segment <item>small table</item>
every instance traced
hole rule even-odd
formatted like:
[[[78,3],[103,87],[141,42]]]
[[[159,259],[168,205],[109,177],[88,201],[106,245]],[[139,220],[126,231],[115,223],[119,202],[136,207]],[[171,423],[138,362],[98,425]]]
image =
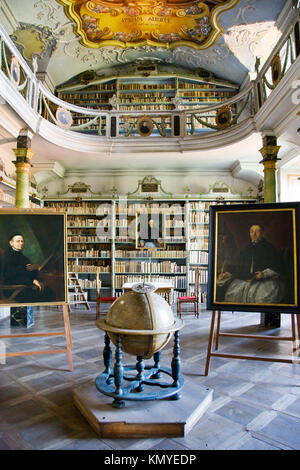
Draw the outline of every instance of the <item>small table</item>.
[[[155,282],[147,281],[147,283],[152,283],[155,287],[155,292],[158,293],[166,294],[167,300],[170,306],[171,304],[171,291],[174,287],[171,283],[167,282]],[[122,285],[122,289],[125,291],[131,290],[132,286],[140,282],[127,282]]]

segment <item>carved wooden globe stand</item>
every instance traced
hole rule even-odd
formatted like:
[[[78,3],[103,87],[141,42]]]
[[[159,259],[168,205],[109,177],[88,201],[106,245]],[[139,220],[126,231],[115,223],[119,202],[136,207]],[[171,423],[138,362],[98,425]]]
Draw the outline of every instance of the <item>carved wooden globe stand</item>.
[[[110,308],[105,318],[96,321],[97,327],[105,331],[105,343],[103,354],[105,369],[96,379],[96,388],[105,395],[114,397],[113,406],[120,408],[125,407],[125,400],[155,400],[169,398],[179,400],[184,381],[180,373],[181,366],[180,359],[179,332],[184,325],[181,320],[175,319],[169,304],[160,296],[154,293],[155,285],[142,283],[133,285],[132,289],[117,299]],[[161,351],[171,338],[174,332],[174,340],[173,355],[170,368],[161,367],[160,363],[161,357]],[[135,365],[124,366],[122,362],[123,351],[131,355],[136,356],[137,360]],[[116,346],[114,366],[112,368],[112,355],[111,342]],[[146,365],[144,361],[153,357],[153,365]]]

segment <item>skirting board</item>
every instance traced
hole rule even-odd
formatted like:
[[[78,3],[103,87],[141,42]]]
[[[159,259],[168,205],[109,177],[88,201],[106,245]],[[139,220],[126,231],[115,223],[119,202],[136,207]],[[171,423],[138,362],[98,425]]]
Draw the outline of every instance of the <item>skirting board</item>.
[[[191,430],[205,412],[212,401],[213,390],[186,380],[179,400],[127,401],[124,408],[117,409],[112,406],[113,399],[100,393],[96,388],[95,381],[92,380],[73,390],[73,396],[75,405],[98,435],[102,438],[128,438],[183,437]]]

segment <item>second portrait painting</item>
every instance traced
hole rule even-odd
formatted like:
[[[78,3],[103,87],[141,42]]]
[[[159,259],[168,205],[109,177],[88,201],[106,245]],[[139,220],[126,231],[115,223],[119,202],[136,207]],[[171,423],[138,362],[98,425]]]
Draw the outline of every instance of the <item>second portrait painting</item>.
[[[233,310],[266,312],[275,311],[283,313],[297,312],[299,308],[298,263],[297,249],[299,229],[299,221],[298,216],[299,204],[253,204],[250,208],[243,205],[211,207],[209,284],[208,295],[208,310]]]

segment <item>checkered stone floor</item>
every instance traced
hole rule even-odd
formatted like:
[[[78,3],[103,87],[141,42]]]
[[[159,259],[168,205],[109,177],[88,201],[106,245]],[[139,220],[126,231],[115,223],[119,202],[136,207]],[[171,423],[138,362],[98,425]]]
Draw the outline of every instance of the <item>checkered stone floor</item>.
[[[95,326],[95,306],[92,310],[71,312],[70,317],[73,344],[72,351],[74,371],[69,372],[66,354],[8,357],[5,364],[0,364],[0,450],[10,449],[17,450],[169,450],[173,451],[198,450],[300,450],[300,364],[251,361],[242,359],[212,358],[208,375],[204,376],[211,313],[202,309],[199,319],[183,314],[185,326],[181,333],[181,363],[183,376],[196,383],[206,386],[214,391],[212,403],[190,432],[184,438],[162,439],[100,439],[73,404],[73,389],[96,377],[103,369],[102,353],[104,333]],[[260,325],[260,314],[223,312],[222,317],[222,331],[252,333],[290,335],[290,319],[288,315],[281,315],[281,329],[267,330]],[[236,338],[220,338],[220,350],[234,353],[290,356],[292,348],[291,342],[278,342]],[[5,339],[6,351],[22,351],[66,346],[64,337]],[[55,308],[35,308],[35,325],[26,331],[35,332],[63,330],[62,310]],[[162,365],[170,366],[173,345],[171,341],[162,353]],[[22,331],[10,328],[8,318],[0,321],[0,334],[14,334]],[[124,353],[124,363],[133,362]]]

